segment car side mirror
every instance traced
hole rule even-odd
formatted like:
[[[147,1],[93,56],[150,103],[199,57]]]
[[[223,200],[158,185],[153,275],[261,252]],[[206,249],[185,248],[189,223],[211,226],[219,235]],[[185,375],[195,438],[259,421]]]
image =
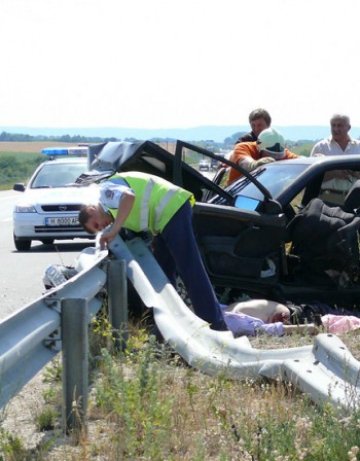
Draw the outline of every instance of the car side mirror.
[[[15,185],[14,183],[13,190],[17,191],[22,192],[26,191],[25,190],[25,185],[22,183],[16,183]]]
[[[239,196],[236,197],[234,206],[237,208],[246,210],[251,211],[252,211],[256,210],[260,202],[258,199],[254,199],[249,197],[239,195]]]

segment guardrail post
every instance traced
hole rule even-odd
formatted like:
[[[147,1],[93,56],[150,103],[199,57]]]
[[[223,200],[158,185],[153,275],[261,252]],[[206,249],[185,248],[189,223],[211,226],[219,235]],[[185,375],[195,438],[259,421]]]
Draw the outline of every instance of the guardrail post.
[[[86,416],[88,396],[88,373],[89,369],[88,358],[89,343],[88,336],[88,325],[89,321],[87,300],[80,298],[78,299],[65,299],[61,300],[62,325],[61,324],[62,340],[63,362],[63,378],[64,414],[64,421],[65,431],[80,430],[86,427]]]
[[[109,319],[113,329],[113,334],[115,349],[118,350],[123,350],[125,349],[128,337],[128,299],[127,288],[126,265],[125,260],[111,260],[108,265],[107,276],[108,307],[109,311]]]

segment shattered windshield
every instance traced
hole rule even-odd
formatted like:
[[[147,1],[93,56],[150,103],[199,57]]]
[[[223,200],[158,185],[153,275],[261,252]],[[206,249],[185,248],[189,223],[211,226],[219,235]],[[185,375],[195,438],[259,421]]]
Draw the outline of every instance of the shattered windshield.
[[[307,166],[306,164],[293,163],[289,161],[269,165],[257,169],[252,174],[270,193],[272,197],[276,199],[285,189],[291,185]],[[264,200],[264,196],[263,194],[256,185],[246,178],[241,178],[226,188],[225,190],[231,193],[231,195],[235,197],[239,195],[260,201]],[[212,203],[221,204],[223,200],[219,197],[215,197]]]

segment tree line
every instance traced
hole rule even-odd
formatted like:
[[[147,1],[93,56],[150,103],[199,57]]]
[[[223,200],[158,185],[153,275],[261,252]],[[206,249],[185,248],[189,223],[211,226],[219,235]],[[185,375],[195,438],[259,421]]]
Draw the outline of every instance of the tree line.
[[[10,133],[3,130],[0,134],[0,142],[56,142],[80,144],[83,143],[98,143],[109,142],[124,141],[131,142],[140,141],[140,139],[129,137],[122,139],[115,137],[105,137],[94,136],[72,135],[66,134],[59,136],[32,135],[19,133]],[[227,138],[222,142],[217,142],[213,140],[197,140],[189,141],[195,144],[210,150],[218,150],[222,148],[231,148],[239,137],[246,132],[238,132]],[[176,140],[172,138],[162,138],[156,137],[149,140],[156,143],[175,142]]]
[[[97,143],[115,141],[120,141],[120,139],[113,137],[106,138],[98,137],[90,137],[79,135],[71,135],[73,136],[67,134],[59,136],[49,136],[41,135],[33,136],[28,134],[14,133],[9,133],[5,131],[0,133],[0,142],[43,142],[41,141],[49,142],[53,142],[76,143],[76,144],[83,143]]]

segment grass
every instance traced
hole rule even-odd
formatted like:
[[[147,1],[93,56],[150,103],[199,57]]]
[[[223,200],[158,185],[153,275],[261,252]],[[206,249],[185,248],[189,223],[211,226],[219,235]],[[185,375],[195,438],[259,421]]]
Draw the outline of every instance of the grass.
[[[44,155],[40,154],[42,148],[55,146],[70,145],[66,143],[44,142],[0,142],[0,190],[5,190],[12,189],[15,182],[26,182],[37,166],[46,159]]]
[[[80,442],[74,445],[72,437],[65,438],[60,432],[59,400],[53,401],[54,409],[50,407],[55,391],[50,394],[41,414],[42,429],[50,422],[55,429],[49,430],[44,442],[30,452],[25,450],[23,441],[8,433],[0,433],[2,452],[6,446],[7,454],[4,460],[30,459],[55,461],[120,460],[199,460],[291,461],[302,460],[315,461],[360,460],[359,448],[360,434],[360,411],[345,415],[328,404],[318,406],[288,383],[277,381],[256,380],[232,381],[221,375],[214,377],[207,376],[190,367],[175,353],[163,344],[159,343],[142,328],[133,325],[126,351],[114,354],[103,348],[104,335],[99,339],[98,350],[92,348],[96,357],[88,409],[88,430],[81,435]],[[295,335],[291,337],[273,338],[263,336],[251,339],[253,347],[291,347],[312,342],[309,337]],[[46,374],[47,385],[53,390],[61,390],[58,364],[54,364]],[[360,333],[355,331],[344,338],[356,357],[360,357]]]
[[[35,169],[44,159],[37,153],[11,152],[0,152],[0,190],[6,190],[11,189],[16,182],[21,182],[25,183]]]
[[[314,143],[303,143],[305,144],[295,145],[293,146],[289,149],[293,152],[299,155],[305,156],[309,156],[312,149],[314,145]]]

